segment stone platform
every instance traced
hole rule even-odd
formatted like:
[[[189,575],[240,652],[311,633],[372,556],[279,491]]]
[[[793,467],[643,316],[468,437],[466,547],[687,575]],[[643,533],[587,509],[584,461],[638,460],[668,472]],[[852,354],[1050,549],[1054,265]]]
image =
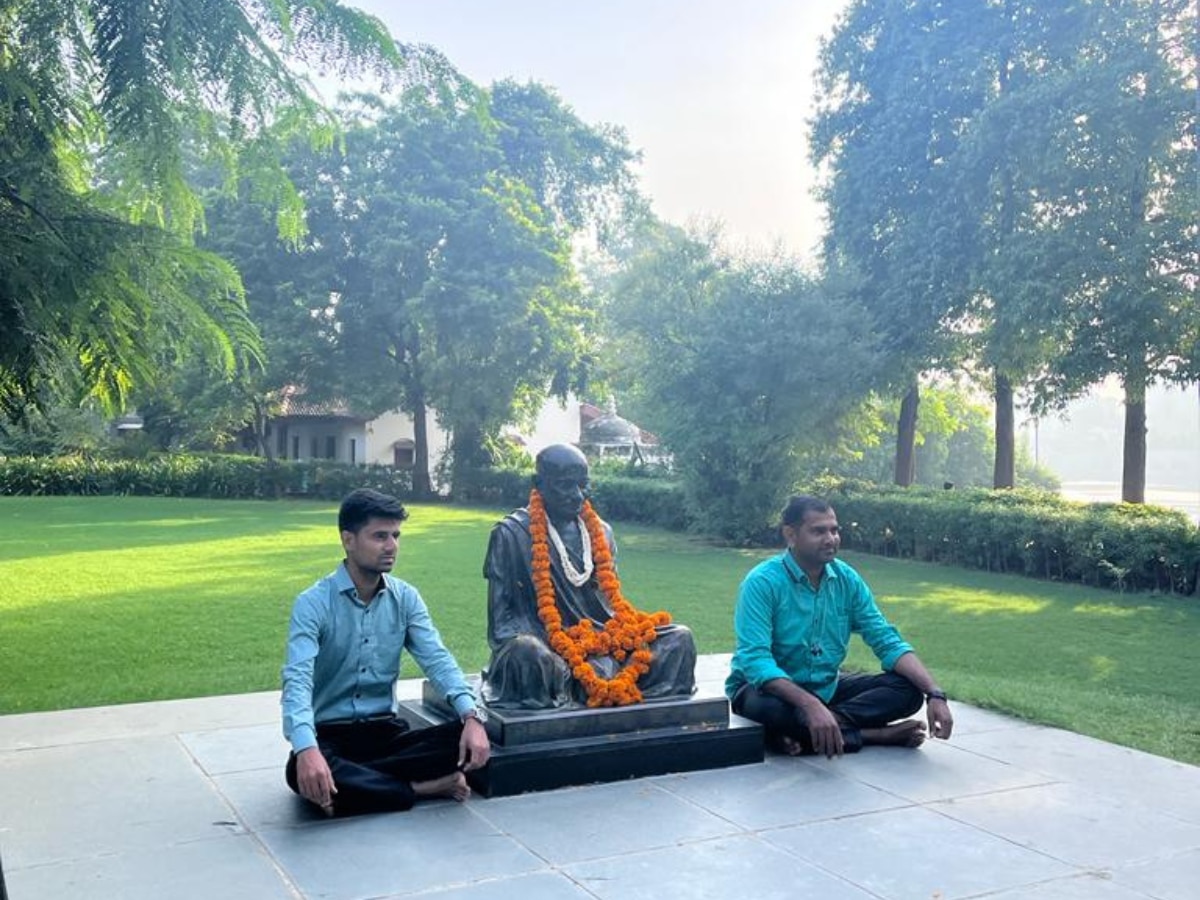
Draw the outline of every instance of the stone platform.
[[[529,710],[489,710],[486,728],[493,745],[491,761],[484,770],[470,773],[471,788],[486,797],[503,797],[527,792],[756,763],[765,759],[762,726],[730,713],[726,697],[712,694],[648,702],[626,707],[598,709]],[[425,681],[420,701],[401,702],[399,712],[416,725],[433,724],[448,720],[454,713]]]
[[[918,751],[876,746],[838,760],[768,755],[764,763],[502,797],[425,803],[411,811],[326,821],[282,782],[288,747],[281,734],[279,692],[0,716],[0,855],[11,900],[560,900],[656,900],[682,898],[869,900],[1196,900],[1200,852],[1200,768],[956,703],[953,740],[928,742]],[[702,692],[718,694],[730,664],[727,654],[699,657],[696,676]],[[419,702],[421,685],[415,678],[398,684],[399,699]]]

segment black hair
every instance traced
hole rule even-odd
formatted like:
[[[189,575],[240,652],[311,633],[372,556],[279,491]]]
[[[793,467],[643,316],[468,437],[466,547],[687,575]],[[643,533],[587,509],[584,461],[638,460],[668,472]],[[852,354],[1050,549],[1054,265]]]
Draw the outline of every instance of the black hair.
[[[397,498],[369,488],[361,488],[353,491],[344,498],[339,509],[338,518],[339,531],[357,532],[370,518],[378,518],[405,521],[408,517],[408,513]]]
[[[781,526],[794,526],[802,523],[805,517],[809,512],[824,513],[832,512],[832,508],[828,502],[820,498],[809,495],[793,495],[788,501],[781,514]]]

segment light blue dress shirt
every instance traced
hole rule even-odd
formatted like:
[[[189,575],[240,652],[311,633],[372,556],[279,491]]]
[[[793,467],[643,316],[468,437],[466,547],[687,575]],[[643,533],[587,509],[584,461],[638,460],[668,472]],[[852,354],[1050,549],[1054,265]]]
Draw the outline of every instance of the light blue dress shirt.
[[[725,690],[730,699],[745,682],[758,687],[776,678],[788,678],[828,703],[837,688],[839,669],[845,658],[852,632],[858,633],[878,657],[884,670],[891,670],[900,657],[913,649],[881,613],[867,584],[853,568],[837,558],[826,564],[818,589],[814,589],[808,577],[787,551],[755,566],[742,581],[734,616],[736,646]]]
[[[296,753],[316,745],[316,724],[366,718],[390,713],[394,710],[393,685],[398,676],[402,651],[408,651],[432,683],[461,717],[475,707],[472,691],[456,661],[444,645],[425,604],[414,586],[385,573],[383,589],[368,603],[362,601],[344,564],[297,597],[291,616],[282,691],[283,731]]]

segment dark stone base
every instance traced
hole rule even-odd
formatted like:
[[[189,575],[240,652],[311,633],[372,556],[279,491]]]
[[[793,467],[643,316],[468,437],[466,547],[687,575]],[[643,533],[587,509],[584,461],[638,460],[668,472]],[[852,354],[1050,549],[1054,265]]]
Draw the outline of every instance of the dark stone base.
[[[694,696],[607,709],[521,710],[489,710],[488,732],[493,744],[491,760],[487,768],[469,774],[472,789],[486,797],[497,797],[563,787],[763,762],[764,752],[763,727],[730,713],[726,697]],[[425,682],[422,700],[400,703],[400,713],[418,726],[446,721],[453,713]]]

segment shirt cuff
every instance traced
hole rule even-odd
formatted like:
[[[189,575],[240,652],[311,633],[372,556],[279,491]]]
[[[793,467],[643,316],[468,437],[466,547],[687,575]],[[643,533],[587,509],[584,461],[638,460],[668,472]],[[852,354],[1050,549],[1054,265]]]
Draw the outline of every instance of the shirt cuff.
[[[460,693],[449,700],[457,715],[460,719],[477,707],[471,693]]]
[[[305,750],[317,746],[317,742],[314,728],[307,724],[297,725],[290,738],[293,753],[298,754]]]

